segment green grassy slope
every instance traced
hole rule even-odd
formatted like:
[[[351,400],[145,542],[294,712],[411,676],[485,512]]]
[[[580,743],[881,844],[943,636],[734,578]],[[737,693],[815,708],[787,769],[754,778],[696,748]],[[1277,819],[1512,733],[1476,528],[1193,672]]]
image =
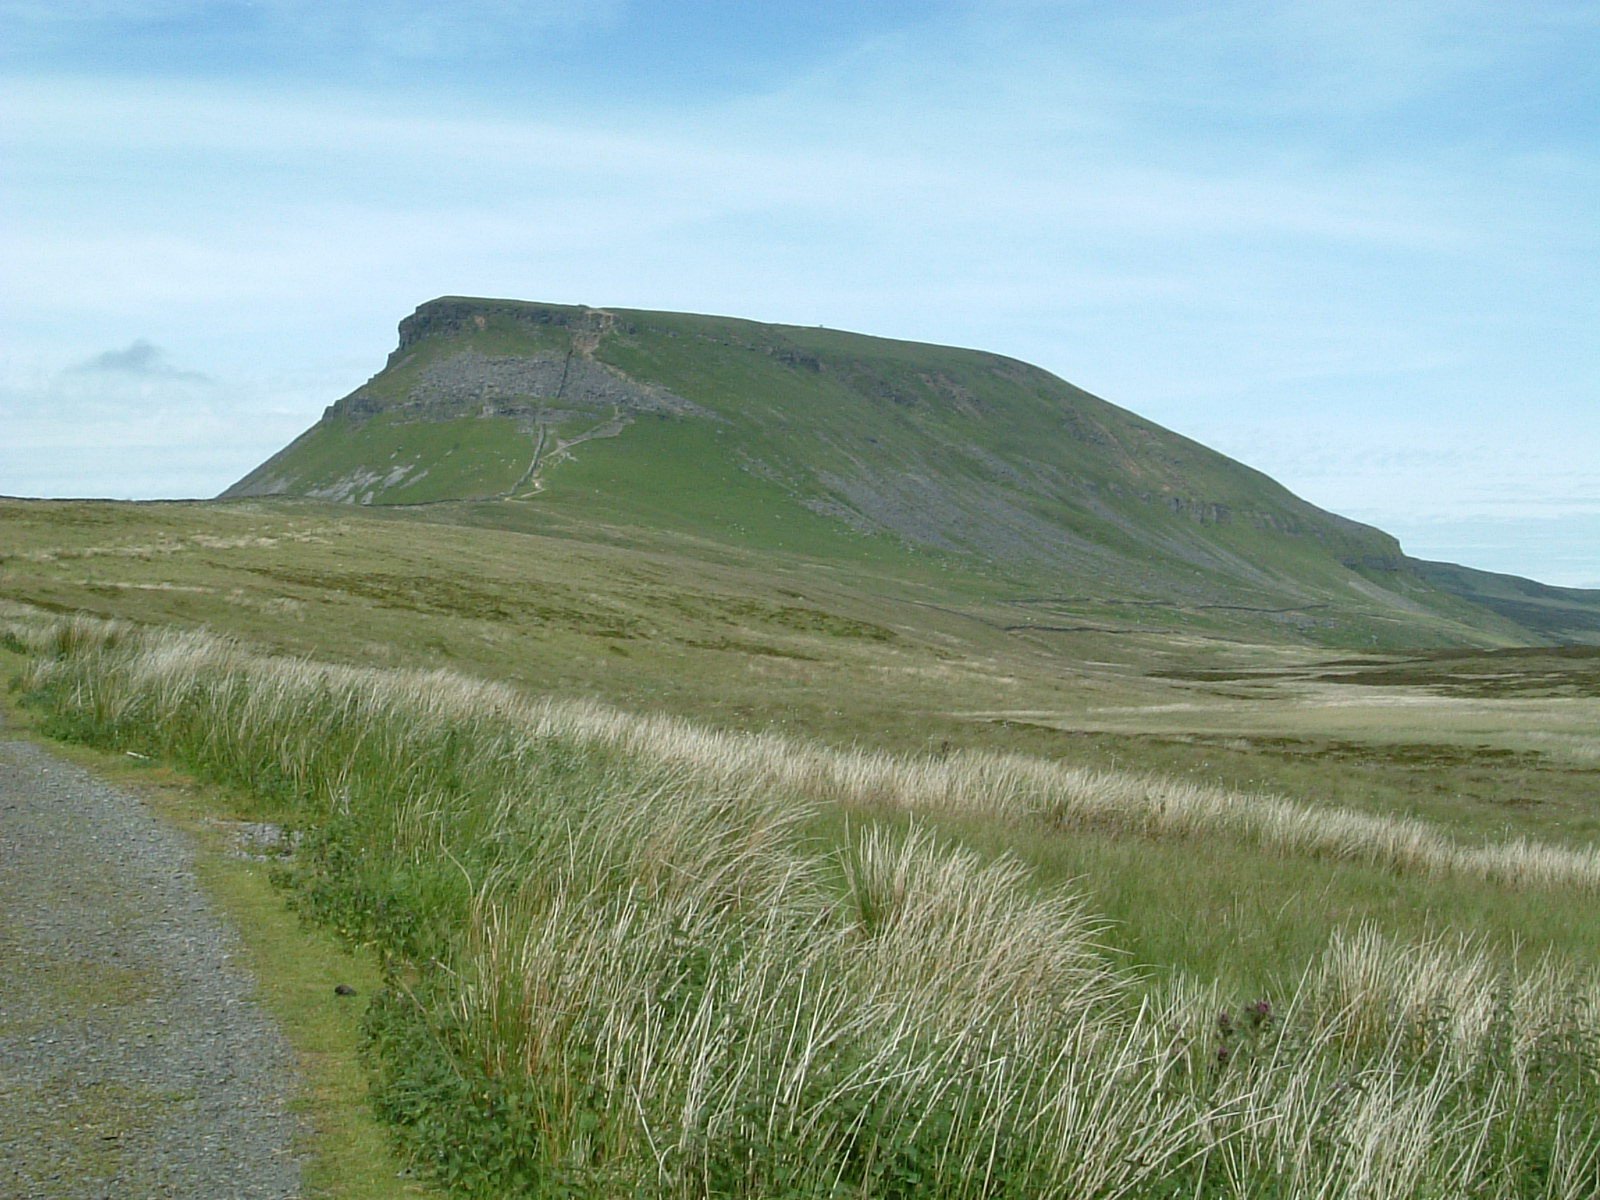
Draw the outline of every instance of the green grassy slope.
[[[533,446],[513,422],[503,418],[461,418],[433,421],[405,421],[383,413],[365,422],[331,422],[317,425],[262,467],[274,473],[276,490],[328,499],[370,503],[379,498],[385,504],[430,502],[448,499],[487,498],[508,493],[529,467]]]
[[[402,323],[400,344],[381,373],[331,408],[319,424],[225,493],[229,498],[281,494],[385,505],[496,498],[511,501],[495,518],[524,529],[563,519],[683,533],[756,552],[807,556],[820,562],[878,564],[895,575],[962,577],[997,599],[1027,603],[1026,624],[1048,636],[1062,630],[1147,628],[1376,647],[1559,640],[1560,630],[1526,626],[1515,613],[1422,575],[1387,534],[1315,508],[1261,474],[1019,361],[977,351],[718,317],[446,297],[424,305]]]
[[[1600,590],[1555,587],[1524,578],[1477,570],[1456,564],[1411,560],[1414,571],[1428,582],[1561,643],[1600,644]]]

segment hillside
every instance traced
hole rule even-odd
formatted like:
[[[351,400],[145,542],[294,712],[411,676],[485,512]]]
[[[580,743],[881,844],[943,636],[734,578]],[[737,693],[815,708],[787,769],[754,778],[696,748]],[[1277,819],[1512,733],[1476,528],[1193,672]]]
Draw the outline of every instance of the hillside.
[[[1558,644],[1600,644],[1600,590],[1556,587],[1525,578],[1479,570],[1455,564],[1412,559],[1408,565],[1427,582],[1492,611]]]
[[[1357,645],[1504,644],[1594,636],[1578,619],[1554,630],[1419,568],[1388,534],[1315,508],[1260,473],[1072,386],[1037,367],[990,353],[726,318],[450,297],[426,303],[400,325],[400,343],[381,372],[329,409],[315,426],[224,493],[225,498],[285,495],[381,506],[504,501],[501,515],[473,517],[527,528],[563,518],[690,534],[713,542],[825,561],[876,564],[893,576],[939,574],[1025,607],[1017,626],[1048,632],[1157,628]]]

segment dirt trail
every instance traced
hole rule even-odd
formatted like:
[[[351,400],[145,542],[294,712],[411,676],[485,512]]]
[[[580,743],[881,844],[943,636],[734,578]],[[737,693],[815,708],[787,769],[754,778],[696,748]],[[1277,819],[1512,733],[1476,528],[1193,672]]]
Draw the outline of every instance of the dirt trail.
[[[287,1107],[294,1087],[289,1046],[252,997],[252,983],[233,963],[238,943],[197,887],[184,837],[157,821],[139,801],[31,744],[6,740],[0,730],[0,1196],[43,1200],[191,1198],[195,1200],[287,1200],[300,1195],[295,1118]]]

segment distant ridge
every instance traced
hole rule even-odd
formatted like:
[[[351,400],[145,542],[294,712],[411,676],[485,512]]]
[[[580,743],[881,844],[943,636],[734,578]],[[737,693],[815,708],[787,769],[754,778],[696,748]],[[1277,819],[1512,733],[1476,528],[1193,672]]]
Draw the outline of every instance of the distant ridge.
[[[447,296],[424,304],[400,324],[399,344],[380,373],[329,408],[318,424],[222,494],[226,497],[286,495],[377,505],[497,501],[553,515],[664,529],[817,559],[881,557],[885,570],[942,569],[970,574],[1036,603],[1041,629],[1078,619],[1358,645],[1600,640],[1600,596],[1522,595],[1502,577],[1408,559],[1391,535],[1311,506],[1263,474],[1083,391],[1036,367],[992,353],[721,317]]]
[[[1409,567],[1430,583],[1498,614],[1557,643],[1600,643],[1600,589],[1565,588],[1545,584],[1521,577],[1484,571],[1455,564],[1409,559]]]

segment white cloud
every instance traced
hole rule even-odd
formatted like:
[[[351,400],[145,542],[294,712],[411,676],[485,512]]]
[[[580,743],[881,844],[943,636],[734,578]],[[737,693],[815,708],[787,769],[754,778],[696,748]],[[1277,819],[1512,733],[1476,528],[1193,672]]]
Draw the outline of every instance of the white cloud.
[[[504,57],[550,33],[608,24],[619,16],[625,0],[458,0],[446,6],[427,0],[165,0],[74,0],[69,4],[22,0],[0,0],[0,25],[17,48],[31,44],[59,46],[70,39],[88,47],[96,40],[144,36],[171,47],[201,49],[212,43],[231,44],[235,53],[296,52],[302,62],[351,52],[378,55],[403,61]]]
[[[1499,415],[1468,416],[1452,426],[1414,419],[1402,411],[1365,413],[1358,422],[1336,413],[1314,413],[1274,424],[1213,422],[1191,431],[1211,445],[1260,468],[1317,504],[1382,525],[1468,524],[1513,521],[1540,522],[1600,516],[1600,431],[1590,414],[1576,411],[1510,428]]]
[[[200,0],[77,0],[69,5],[52,0],[0,0],[0,20],[15,22],[17,26],[37,25],[78,26],[103,22],[128,21],[167,21],[197,13],[202,7]]]

